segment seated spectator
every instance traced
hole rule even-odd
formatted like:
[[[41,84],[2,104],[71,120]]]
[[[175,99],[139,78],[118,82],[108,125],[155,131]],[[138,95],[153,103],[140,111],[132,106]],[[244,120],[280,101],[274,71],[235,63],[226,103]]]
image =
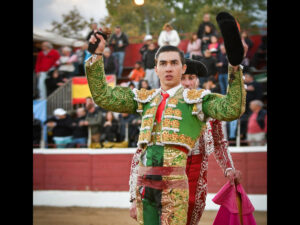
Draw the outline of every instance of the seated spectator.
[[[214,35],[212,35],[210,39],[210,45],[209,43],[208,48],[212,54],[213,57],[217,58],[217,54],[219,53],[220,49],[219,50],[219,45],[217,37]]]
[[[103,56],[104,66],[105,74],[108,75],[117,75],[117,73],[118,67],[117,62],[115,58],[111,53],[111,52],[110,48],[106,47],[103,52]]]
[[[210,50],[206,49],[204,53],[204,57],[202,59],[201,57],[201,62],[205,65],[208,71],[207,76],[208,77],[199,77],[200,81],[200,85],[203,85],[207,80],[209,76],[215,76],[217,72],[216,62],[217,64],[216,58],[212,57]]]
[[[57,69],[49,72],[48,73],[48,77],[45,81],[47,90],[47,97],[52,93],[59,87],[64,85],[67,80],[65,77],[64,80],[60,74],[59,76],[59,73]]]
[[[75,74],[75,69],[74,62],[77,62],[77,55],[75,54],[72,55],[72,49],[66,46],[62,48],[62,54],[59,59],[59,65],[58,69],[59,73],[63,78],[68,78],[66,79],[72,78]]]
[[[247,137],[248,142],[250,146],[264,145],[266,143],[267,123],[267,111],[263,109],[263,105],[262,101],[258,100],[254,100],[250,102],[250,108],[252,112],[252,113],[249,118],[248,122]]]
[[[145,80],[147,80],[149,84],[152,88],[159,88],[159,79],[156,73],[154,68],[155,66],[155,55],[158,49],[157,49],[155,44],[154,43],[150,43],[148,49],[144,54],[144,62],[143,60],[145,71]]]
[[[72,124],[73,122],[71,118],[64,109],[60,108],[58,108],[54,110],[54,116],[48,119],[44,122],[48,127],[52,128],[53,136],[54,143],[55,143],[57,148],[65,148],[69,146],[66,146],[72,142],[73,127]]]
[[[151,86],[150,88],[149,84],[147,80],[140,80],[138,87],[139,91],[142,87],[143,88],[147,90],[151,90]]]
[[[82,106],[80,109],[79,107],[76,111],[77,119],[76,117],[73,121],[73,126],[74,128],[72,137],[72,141],[70,145],[71,148],[77,147],[82,148],[87,147],[88,129],[88,128],[85,122],[86,118],[86,112],[84,108]]]
[[[34,118],[34,113],[33,115],[33,147],[35,148],[39,148],[40,146],[41,137],[41,133],[42,129],[41,122],[39,119]]]
[[[166,45],[178,46],[180,42],[180,38],[177,31],[168,23],[166,23],[165,25],[164,23],[163,29],[160,34],[158,39],[158,43],[159,47]]]
[[[139,81],[144,78],[145,74],[145,72],[142,66],[142,63],[139,61],[135,63],[134,68],[130,73],[128,77],[130,81],[131,80],[135,85],[138,85]]]
[[[103,112],[102,112],[100,107],[96,107],[96,106],[91,97],[87,97],[86,100],[86,106],[85,106],[87,111],[86,120],[84,124],[91,130],[91,145],[87,147],[92,148],[98,148],[102,147],[100,145],[101,129],[103,122]]]
[[[117,141],[118,133],[118,126],[119,128],[118,122],[115,118],[113,112],[109,111],[106,114],[104,123],[102,128],[102,132],[100,140],[101,144],[103,142],[115,142]]]
[[[206,81],[203,85],[203,89],[204,88],[211,91],[213,93],[221,93],[220,87],[219,84],[218,84],[213,76],[209,76],[211,77],[208,77],[207,83]]]
[[[149,45],[152,43],[153,39],[152,40],[152,35],[146,35],[144,38],[144,44],[140,49],[139,51],[142,57],[141,56],[142,60],[143,62],[144,60],[144,54],[148,49]]]
[[[203,16],[203,18],[201,24],[200,24],[197,32],[198,38],[202,39],[205,29],[205,26],[208,25],[211,27],[213,33],[216,33],[216,29],[214,25],[210,20],[210,15],[209,13],[205,13]]]
[[[139,130],[141,122],[141,119],[138,114],[137,116],[136,114],[121,113],[120,115],[119,113],[119,125],[120,123],[119,130],[119,135],[118,140],[119,142],[127,140],[126,139],[126,123],[128,127],[128,147],[136,147]]]
[[[185,56],[185,58],[189,58],[192,59],[193,55],[202,56],[201,47],[201,39],[198,38],[197,33],[192,33],[192,35],[189,41],[187,48],[187,52]]]

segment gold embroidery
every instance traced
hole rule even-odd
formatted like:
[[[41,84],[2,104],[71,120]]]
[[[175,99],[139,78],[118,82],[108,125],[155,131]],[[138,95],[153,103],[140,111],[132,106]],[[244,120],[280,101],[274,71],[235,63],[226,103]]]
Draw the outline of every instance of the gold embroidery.
[[[171,122],[170,119],[164,119],[163,122],[163,127],[170,127]]]
[[[147,90],[143,88],[141,90],[137,91],[138,98],[143,101],[144,100],[145,100],[155,92],[155,89],[149,90]]]
[[[200,90],[192,89],[188,91],[187,94],[187,98],[190,100],[195,100],[201,97],[201,94],[203,90]]]
[[[178,117],[181,117],[182,115],[182,111],[181,113],[180,109],[175,109],[174,111],[173,109],[173,114]]]
[[[152,127],[151,126],[153,123],[153,118],[147,118],[143,120],[142,123],[142,127],[140,128],[143,128],[148,126]]]
[[[164,113],[164,115],[173,115],[173,109],[171,108],[167,108]]]
[[[177,120],[172,120],[170,124],[173,128],[179,128],[180,124],[181,123]]]
[[[168,102],[168,104],[170,104],[177,105],[178,101],[178,99],[176,98],[170,98]]]
[[[147,109],[145,115],[147,115],[152,114],[152,116],[155,112],[156,108],[155,107],[153,108]]]

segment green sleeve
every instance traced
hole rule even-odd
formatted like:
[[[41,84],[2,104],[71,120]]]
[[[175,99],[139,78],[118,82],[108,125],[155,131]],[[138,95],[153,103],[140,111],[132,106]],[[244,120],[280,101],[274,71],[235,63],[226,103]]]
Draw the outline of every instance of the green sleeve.
[[[107,85],[105,75],[104,68],[103,59],[97,60],[91,66],[90,63],[91,58],[86,61],[86,72],[88,84],[94,101],[100,107],[109,111],[124,113],[129,113],[131,114],[136,113],[137,103],[134,99],[134,94],[129,87],[123,87],[117,86],[113,88]]]
[[[218,120],[226,121],[230,121],[238,119],[244,112],[245,110],[246,95],[246,91],[244,85],[242,69],[240,66],[237,71],[234,72],[233,67],[229,65],[228,72],[228,82],[227,93],[226,95],[216,94],[209,94],[204,96],[203,100],[202,109],[206,117],[211,117]]]

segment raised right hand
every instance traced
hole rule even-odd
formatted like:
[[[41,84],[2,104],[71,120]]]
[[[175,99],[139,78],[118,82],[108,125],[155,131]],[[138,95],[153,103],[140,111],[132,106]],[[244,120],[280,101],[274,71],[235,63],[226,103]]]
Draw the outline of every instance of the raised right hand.
[[[102,35],[96,34],[96,35],[100,40],[100,44],[99,42],[97,49],[96,47],[95,53],[103,53],[105,46],[106,42]],[[95,36],[93,35],[91,35],[89,42],[91,42],[92,44],[96,44],[95,43],[97,40]]]
[[[130,210],[130,215],[133,219],[137,220],[136,204],[136,200],[134,200],[131,205]]]

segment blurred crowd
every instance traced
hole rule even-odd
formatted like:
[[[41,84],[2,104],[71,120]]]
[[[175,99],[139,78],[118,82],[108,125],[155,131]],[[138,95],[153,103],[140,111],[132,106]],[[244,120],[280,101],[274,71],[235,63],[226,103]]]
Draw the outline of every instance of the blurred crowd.
[[[120,143],[125,141],[125,124],[128,124],[128,147],[135,147],[139,131],[140,120],[139,116],[107,112],[94,105],[91,98],[87,98],[85,108],[78,108],[74,115],[68,115],[62,108],[54,112],[54,117],[48,119],[45,123],[51,129],[48,142],[52,140],[54,144],[60,147],[86,147],[89,142],[91,146],[101,147],[106,142],[113,142]],[[255,74],[260,71],[267,71],[267,36],[262,36],[261,43],[253,55],[249,54],[253,45],[247,31],[241,31],[241,37],[248,46],[248,52],[242,63],[244,72],[247,95],[246,100],[246,111],[240,119],[240,128],[241,140],[246,142],[246,145],[262,145],[266,143],[267,125],[267,100],[263,92],[263,87],[261,83],[256,81]],[[226,94],[228,75],[228,61],[224,44],[220,42],[221,35],[217,31],[210,19],[210,14],[206,13],[197,31],[191,33],[184,57],[200,61],[205,64],[208,70],[207,77],[199,77],[199,88],[207,89],[214,93]],[[58,87],[62,85],[74,76],[84,76],[84,62],[91,54],[87,51],[88,41],[93,33],[99,29],[97,23],[93,23],[84,43],[74,51],[68,47],[61,48],[60,52],[54,49],[50,43],[44,41],[42,48],[37,57],[35,71],[38,77],[38,87],[41,99],[46,98]],[[151,89],[160,87],[159,79],[154,70],[155,64],[154,58],[158,48],[164,45],[171,45],[178,46],[181,40],[178,33],[170,23],[163,24],[162,30],[156,43],[150,34],[145,35],[143,44],[139,51],[140,57],[127,77],[128,82],[123,82],[119,85],[138,89],[142,88]],[[116,26],[113,33],[108,41],[103,53],[105,75],[115,74],[118,80],[122,78],[125,51],[129,43],[127,35],[120,26]],[[237,135],[238,120],[226,122],[227,133],[229,141],[235,140]],[[89,135],[91,141],[87,140]],[[34,124],[38,123],[34,119]]]

